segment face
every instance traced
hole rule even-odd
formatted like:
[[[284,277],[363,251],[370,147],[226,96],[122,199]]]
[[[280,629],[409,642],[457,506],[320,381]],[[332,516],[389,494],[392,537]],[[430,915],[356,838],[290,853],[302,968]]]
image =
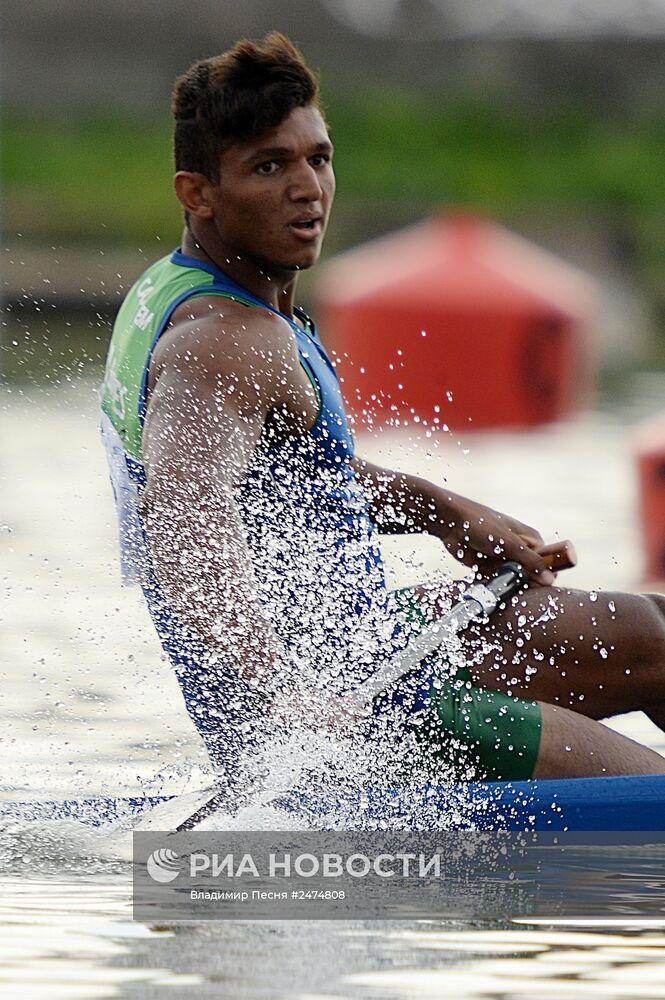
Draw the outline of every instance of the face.
[[[219,182],[213,192],[214,223],[222,250],[229,259],[238,257],[256,262],[261,269],[291,271],[310,267],[318,260],[335,189],[335,181],[332,166],[332,147],[322,115],[315,107],[296,108],[277,128],[249,142],[232,146],[221,157]]]

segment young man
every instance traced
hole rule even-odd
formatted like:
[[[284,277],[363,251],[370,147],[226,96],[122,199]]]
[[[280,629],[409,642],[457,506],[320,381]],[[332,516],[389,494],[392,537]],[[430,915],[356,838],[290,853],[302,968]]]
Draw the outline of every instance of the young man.
[[[447,679],[436,683],[427,664],[378,700],[392,727],[383,731],[383,750],[390,755],[408,730],[432,767],[492,778],[664,772],[665,759],[601,726],[598,718],[640,708],[665,721],[665,598],[618,594],[594,602],[588,594],[558,590],[540,554],[543,540],[535,529],[426,481],[374,466],[356,457],[335,373],[310,319],[294,305],[297,274],[318,260],[335,189],[330,138],[319,106],[316,81],[289,40],[273,33],[259,45],[243,40],[223,55],[197,63],[176,82],[172,106],[175,123],[175,190],[187,220],[181,248],[149,269],[130,291],[117,317],[108,359],[103,398],[103,427],[120,516],[125,576],[140,580],[164,647],[172,661],[191,715],[216,766],[234,773],[245,750],[296,719],[316,727],[335,725],[335,706],[410,637],[410,628],[385,585],[376,532],[428,531],[464,562],[490,572],[506,559],[521,561],[533,583],[516,605],[498,613],[472,644],[448,652]]]

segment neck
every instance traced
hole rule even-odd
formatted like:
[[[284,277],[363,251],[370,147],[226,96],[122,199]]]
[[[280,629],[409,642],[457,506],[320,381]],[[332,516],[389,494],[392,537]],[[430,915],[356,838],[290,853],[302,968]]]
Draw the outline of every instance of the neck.
[[[206,263],[211,263],[221,270],[242,287],[289,317],[293,317],[294,298],[298,275],[291,272],[281,272],[266,265],[262,266],[255,261],[244,258],[239,259],[225,253],[213,238],[209,241],[194,232],[186,226],[182,241],[182,249],[185,254]]]

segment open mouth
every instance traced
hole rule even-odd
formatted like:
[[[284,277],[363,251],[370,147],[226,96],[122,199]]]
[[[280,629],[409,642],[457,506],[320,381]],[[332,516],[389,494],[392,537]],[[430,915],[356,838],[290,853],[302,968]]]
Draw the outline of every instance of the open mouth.
[[[293,222],[288,227],[304,237],[313,238],[319,235],[322,230],[322,224],[320,217],[304,219]]]
[[[320,239],[323,233],[323,220],[319,214],[313,218],[305,219],[297,219],[289,224],[289,228],[294,235],[300,240],[308,242]]]

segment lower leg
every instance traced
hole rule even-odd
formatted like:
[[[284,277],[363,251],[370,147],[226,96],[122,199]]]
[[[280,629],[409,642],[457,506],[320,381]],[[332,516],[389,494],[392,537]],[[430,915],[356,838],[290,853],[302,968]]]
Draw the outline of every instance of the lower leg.
[[[560,778],[596,776],[653,774],[665,773],[665,757],[609,729],[601,723],[569,710],[541,702],[542,722],[540,746],[533,778]]]

